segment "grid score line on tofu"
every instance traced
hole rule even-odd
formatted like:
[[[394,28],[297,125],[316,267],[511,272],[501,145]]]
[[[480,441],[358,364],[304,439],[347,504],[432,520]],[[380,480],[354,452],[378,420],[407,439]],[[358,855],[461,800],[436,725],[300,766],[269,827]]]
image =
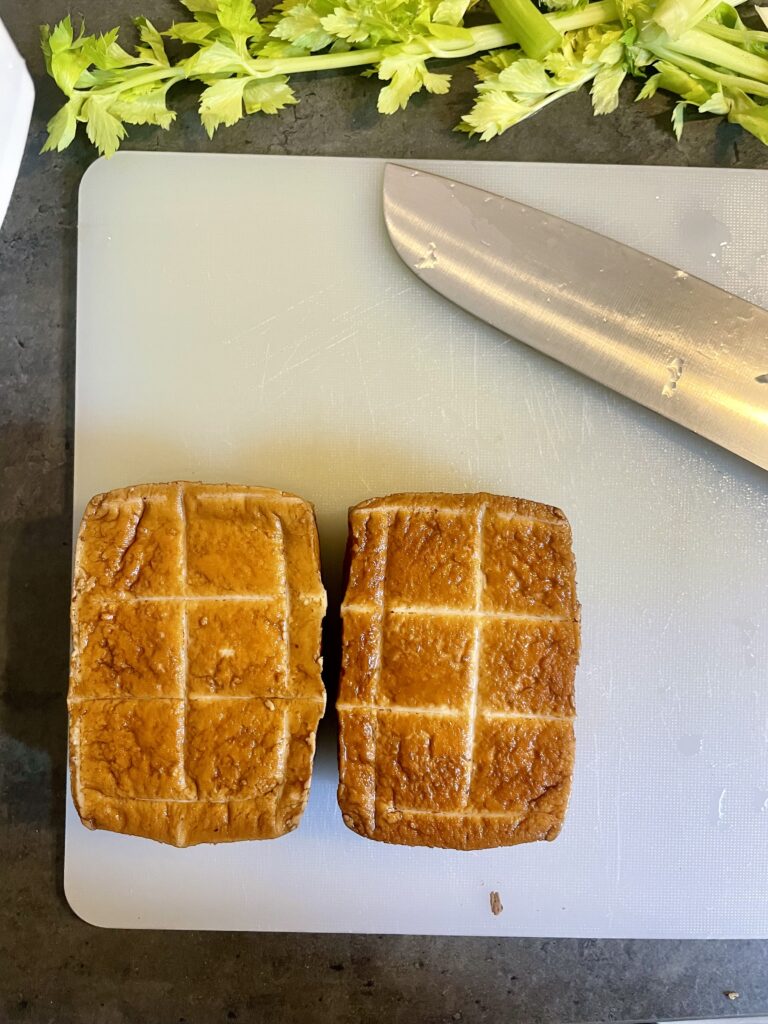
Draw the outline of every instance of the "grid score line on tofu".
[[[320,675],[320,626],[325,607],[313,510],[303,499],[264,489],[179,483],[128,488],[91,499],[78,537],[73,594],[73,649],[69,700],[73,789],[76,805],[87,825],[134,833],[178,845],[280,835],[296,826],[308,796],[316,727],[326,702]],[[296,666],[293,672],[290,621],[296,607]],[[157,810],[131,812],[129,807],[147,804]],[[292,559],[289,575],[286,535],[290,536]],[[177,764],[169,752],[176,745]]]
[[[555,837],[562,824],[570,788],[573,754],[573,677],[579,649],[579,607],[576,599],[569,524],[560,510],[530,502],[489,495],[412,495],[370,500],[350,510],[349,583],[342,608],[344,651],[338,704],[341,737],[339,801],[346,825],[370,838],[399,843],[472,849]],[[387,573],[378,564],[373,516],[384,518]],[[378,813],[375,820],[361,812],[370,779]],[[390,570],[392,559],[411,562]],[[366,729],[377,741],[366,747]],[[410,548],[400,560],[397,544]],[[381,602],[378,595],[384,579],[388,583]],[[382,677],[391,691],[382,695]],[[369,669],[376,685],[365,682]],[[368,588],[366,573],[377,582]],[[469,544],[470,521],[476,528]]]

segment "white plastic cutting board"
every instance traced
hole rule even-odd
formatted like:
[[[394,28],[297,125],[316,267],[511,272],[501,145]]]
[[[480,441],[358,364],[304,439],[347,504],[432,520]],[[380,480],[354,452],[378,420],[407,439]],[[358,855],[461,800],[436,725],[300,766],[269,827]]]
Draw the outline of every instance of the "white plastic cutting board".
[[[578,686],[577,764],[572,802],[563,834],[555,843],[472,853],[391,847],[361,839],[344,828],[336,804],[333,720],[324,724],[308,810],[297,832],[277,841],[175,850],[144,840],[84,830],[68,805],[65,891],[76,913],[99,925],[121,927],[635,937],[768,937],[768,475],[475,321],[424,287],[397,258],[386,239],[380,210],[381,160],[128,154],[90,168],[81,189],[74,509],[77,520],[92,493],[133,482],[182,478],[270,485],[298,492],[316,503],[333,616],[349,503],[396,490],[492,490],[560,505],[573,523],[584,631]],[[768,178],[762,172],[462,162],[423,165],[596,228],[768,306]],[[491,914],[489,892],[499,892],[504,912]]]

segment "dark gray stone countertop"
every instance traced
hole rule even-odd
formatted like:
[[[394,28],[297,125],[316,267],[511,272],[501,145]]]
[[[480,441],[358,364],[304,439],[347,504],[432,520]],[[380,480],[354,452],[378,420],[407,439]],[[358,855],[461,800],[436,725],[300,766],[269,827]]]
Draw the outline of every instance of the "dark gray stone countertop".
[[[768,1008],[768,943],[465,939],[380,936],[125,932],[101,931],[83,923],[69,910],[62,893],[71,503],[77,188],[94,154],[82,136],[62,155],[39,156],[45,125],[61,98],[45,76],[37,41],[37,25],[66,14],[67,0],[1,0],[0,14],[33,70],[37,93],[32,129],[15,195],[0,237],[0,868],[0,1021],[198,1024],[217,1021],[322,1022],[566,1022],[765,1012]],[[768,166],[768,150],[738,129],[709,120],[692,121],[678,146],[669,131],[669,102],[660,97],[644,107],[631,103],[634,85],[626,86],[618,113],[593,119],[586,92],[569,97],[487,146],[450,131],[470,102],[472,75],[459,70],[450,95],[415,101],[404,114],[384,119],[375,113],[376,84],[351,73],[331,73],[298,84],[302,103],[275,118],[253,117],[207,141],[196,116],[193,89],[180,88],[173,103],[180,115],[172,131],[133,128],[125,148],[232,152],[667,164],[756,168]],[[172,0],[79,0],[73,13],[83,13],[91,30],[104,30],[141,12],[162,25],[181,15]]]

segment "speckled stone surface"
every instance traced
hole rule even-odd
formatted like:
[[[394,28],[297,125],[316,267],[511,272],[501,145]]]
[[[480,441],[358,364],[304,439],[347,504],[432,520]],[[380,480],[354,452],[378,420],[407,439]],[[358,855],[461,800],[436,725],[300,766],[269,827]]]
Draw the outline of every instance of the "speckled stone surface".
[[[104,932],[82,923],[68,910],[62,891],[68,631],[67,614],[71,551],[71,447],[73,410],[76,210],[78,183],[93,154],[82,138],[62,155],[39,157],[46,122],[60,103],[56,88],[45,79],[37,44],[37,25],[65,14],[68,5],[58,0],[2,0],[0,14],[31,66],[38,92],[33,124],[17,190],[0,237],[0,865],[0,1021],[203,1024],[210,1021],[331,1022],[568,1022],[768,1011],[768,943],[625,942],[191,933]],[[448,97],[414,101],[406,113],[384,120],[375,111],[376,84],[342,72],[299,83],[300,104],[276,118],[254,117],[208,141],[195,117],[194,90],[181,88],[173,101],[180,114],[173,132],[133,128],[126,147],[216,151],[768,167],[768,150],[738,129],[703,120],[690,123],[679,147],[668,132],[669,105],[660,97],[644,108],[632,105],[633,86],[628,86],[617,114],[593,120],[586,93],[569,97],[487,147],[450,131],[471,97],[472,76],[460,70]],[[78,0],[92,30],[106,29],[142,12],[162,25],[180,12],[172,0]]]

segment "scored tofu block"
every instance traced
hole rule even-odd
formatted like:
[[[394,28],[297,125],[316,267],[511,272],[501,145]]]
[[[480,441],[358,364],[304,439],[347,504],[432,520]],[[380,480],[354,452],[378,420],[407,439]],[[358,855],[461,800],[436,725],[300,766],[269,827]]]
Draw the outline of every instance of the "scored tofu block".
[[[317,726],[326,705],[321,675],[320,640],[326,597],[320,578],[317,531],[312,506],[294,495],[255,487],[174,483],[130,487],[94,497],[87,507],[77,540],[72,607],[73,646],[69,693],[71,782],[75,805],[85,826],[147,837],[176,846],[277,837],[297,827],[309,792]]]
[[[406,494],[366,501],[350,510],[346,595],[342,606],[343,642],[339,699],[339,802],[346,825],[362,836],[386,842],[467,850],[554,839],[562,827],[570,791],[574,753],[574,678],[579,652],[579,613],[569,524],[561,510],[529,501],[486,494]]]

